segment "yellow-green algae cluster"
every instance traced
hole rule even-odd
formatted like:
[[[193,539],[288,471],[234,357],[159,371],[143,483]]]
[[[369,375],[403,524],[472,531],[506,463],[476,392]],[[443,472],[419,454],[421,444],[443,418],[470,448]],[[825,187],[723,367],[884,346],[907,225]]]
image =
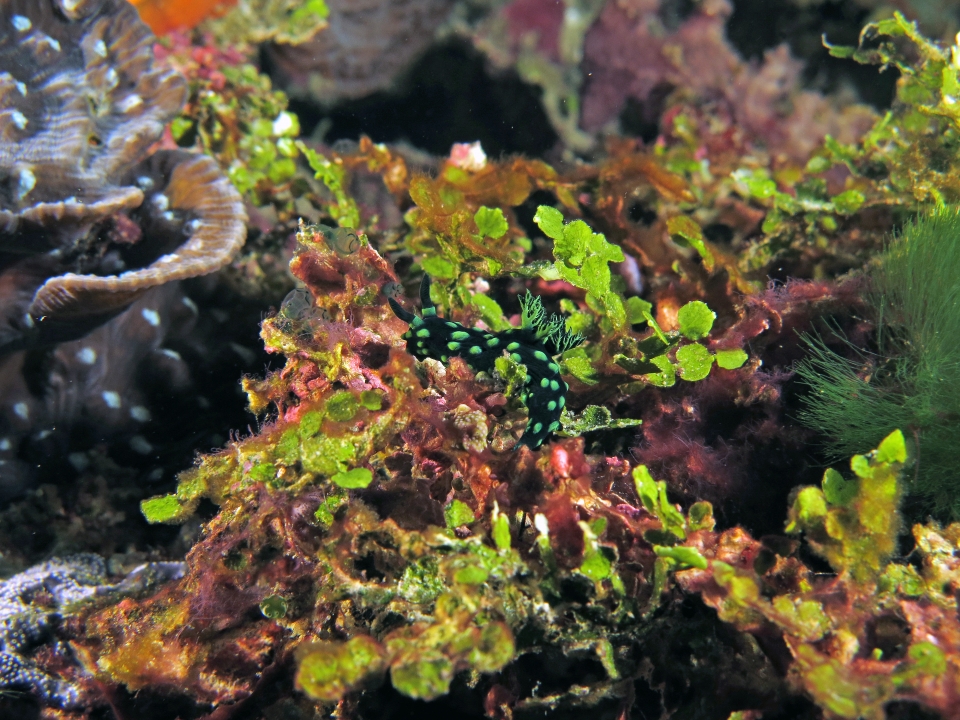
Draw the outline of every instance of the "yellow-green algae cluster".
[[[832,469],[826,470],[820,487],[804,487],[795,494],[786,529],[789,533],[803,533],[811,549],[829,563],[834,573],[816,574],[793,558],[781,556],[765,548],[753,553],[746,552],[753,541],[729,531],[720,536],[715,557],[698,568],[678,572],[678,581],[685,589],[698,591],[723,620],[745,630],[762,633],[765,626],[776,629],[791,652],[790,679],[814,699],[828,718],[885,718],[885,706],[893,700],[910,700],[951,717],[959,680],[955,659],[960,639],[956,594],[960,577],[956,554],[960,523],[944,528],[933,522],[913,527],[918,563],[896,557],[900,519],[898,510],[902,489],[900,474],[909,455],[902,432],[894,431],[872,454],[853,456],[849,479]],[[744,554],[753,555],[751,563],[744,562]]]
[[[397,341],[404,328],[385,303],[398,278],[362,234],[346,245],[339,230],[304,227],[292,269],[314,298],[307,307],[289,305],[262,325],[266,347],[287,356],[286,368],[261,380],[244,380],[253,410],[275,414],[259,433],[201,461],[182,476],[176,493],[143,502],[144,515],[153,522],[181,522],[207,497],[221,507],[193,553],[195,574],[100,650],[99,669],[132,687],[170,683],[197,673],[207,679],[192,691],[223,700],[225,691],[204,668],[213,650],[183,644],[169,673],[141,662],[146,642],[168,642],[182,624],[197,621],[197,605],[210,606],[217,582],[235,586],[263,613],[262,623],[286,627],[293,635],[280,646],[298,657],[298,685],[316,699],[330,702],[389,677],[394,688],[412,698],[433,699],[446,693],[457,673],[489,674],[545,644],[597,658],[607,676],[587,693],[601,697],[614,691],[621,674],[611,636],[625,633],[617,646],[625,653],[631,632],[655,606],[670,564],[692,556],[676,545],[690,529],[713,527],[709,503],[694,507],[692,525],[669,502],[662,482],[655,508],[623,515],[593,486],[599,476],[633,485],[627,463],[584,457],[582,440],[569,439],[541,454],[512,450],[523,424],[523,407],[510,389],[511,366],[497,378],[474,378],[465,364],[416,363]],[[630,425],[599,407],[568,418],[568,433]],[[682,330],[686,337],[705,338],[713,323],[713,313],[701,302],[684,311]],[[476,398],[500,392],[508,401],[506,416],[491,418]],[[618,562],[623,551],[635,556],[628,569]],[[644,527],[650,529],[658,544],[641,540]],[[658,517],[670,519],[659,539]],[[624,550],[608,534],[616,526]],[[677,345],[680,331],[659,346]],[[121,641],[130,632],[147,640]],[[297,565],[283,574],[274,565]],[[102,622],[120,623],[105,612]]]

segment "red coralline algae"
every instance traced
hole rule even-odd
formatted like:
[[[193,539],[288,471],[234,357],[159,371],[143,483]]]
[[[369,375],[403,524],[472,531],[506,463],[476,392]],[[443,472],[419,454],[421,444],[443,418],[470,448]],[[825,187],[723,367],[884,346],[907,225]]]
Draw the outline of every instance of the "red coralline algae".
[[[628,98],[645,105],[662,103],[671,92],[689,102],[721,103],[721,112],[730,114],[739,131],[747,134],[752,143],[767,147],[773,155],[804,162],[828,133],[849,143],[859,137],[873,124],[873,113],[862,107],[837,108],[822,95],[799,89],[800,64],[791,58],[785,46],[769,51],[760,67],[743,62],[725,39],[724,24],[732,11],[728,0],[709,0],[700,5],[675,28],[665,28],[659,14],[661,0],[614,0],[606,4],[585,38],[583,68],[587,79],[582,100],[581,126],[592,133],[618,118]],[[655,118],[661,111],[649,108]]]
[[[507,22],[509,36],[514,43],[519,45],[532,35],[536,38],[535,49],[554,61],[559,61],[559,43],[566,5],[562,0],[514,0],[501,8],[500,13]]]

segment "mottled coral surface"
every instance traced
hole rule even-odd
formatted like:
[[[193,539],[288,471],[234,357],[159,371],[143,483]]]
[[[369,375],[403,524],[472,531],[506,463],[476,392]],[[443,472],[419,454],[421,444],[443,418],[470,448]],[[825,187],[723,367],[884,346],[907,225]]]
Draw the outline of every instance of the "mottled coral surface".
[[[64,456],[72,428],[96,426],[99,438],[150,421],[151,412],[136,389],[143,359],[159,349],[169,324],[167,310],[184,300],[151,289],[212,272],[225,264],[242,245],[246,232],[240,196],[210,158],[169,150],[148,153],[185,98],[185,82],[174,70],[153,62],[152,35],[128,4],[119,2],[45,3],[6,3],[2,9],[3,103],[0,167],[6,190],[0,209],[2,224],[0,356],[4,365],[4,394],[0,406],[0,431],[3,459],[0,487],[7,498],[25,489],[31,472],[23,460],[21,443],[39,443]]]

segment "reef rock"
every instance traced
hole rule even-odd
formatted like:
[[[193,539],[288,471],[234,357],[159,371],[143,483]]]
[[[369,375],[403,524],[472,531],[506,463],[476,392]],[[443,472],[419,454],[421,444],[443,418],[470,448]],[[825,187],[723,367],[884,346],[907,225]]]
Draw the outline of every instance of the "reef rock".
[[[268,49],[281,74],[287,78],[294,89],[301,88],[325,102],[357,98],[389,87],[434,40],[434,33],[449,15],[455,4],[450,0],[348,0],[328,0],[329,14],[327,28],[310,41],[299,45],[276,43]]]

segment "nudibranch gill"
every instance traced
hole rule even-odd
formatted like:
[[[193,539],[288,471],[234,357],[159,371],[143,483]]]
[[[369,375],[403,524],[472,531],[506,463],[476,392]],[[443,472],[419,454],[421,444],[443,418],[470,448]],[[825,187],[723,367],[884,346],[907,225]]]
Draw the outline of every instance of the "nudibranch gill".
[[[553,360],[554,356],[583,343],[583,335],[567,333],[563,318],[557,315],[546,316],[541,300],[529,293],[520,298],[522,313],[521,327],[495,333],[476,328],[468,328],[458,323],[438,316],[430,295],[430,278],[425,273],[420,288],[422,318],[404,310],[395,299],[388,299],[394,313],[411,327],[402,337],[407,340],[407,350],[419,360],[430,358],[446,363],[450,357],[462,357],[475,372],[491,372],[495,361],[505,353],[515,362],[526,366],[526,376],[521,398],[528,410],[528,422],[518,445],[526,445],[533,449],[539,447],[560,425],[559,419],[565,404],[565,393],[570,387],[561,379],[559,365]]]

